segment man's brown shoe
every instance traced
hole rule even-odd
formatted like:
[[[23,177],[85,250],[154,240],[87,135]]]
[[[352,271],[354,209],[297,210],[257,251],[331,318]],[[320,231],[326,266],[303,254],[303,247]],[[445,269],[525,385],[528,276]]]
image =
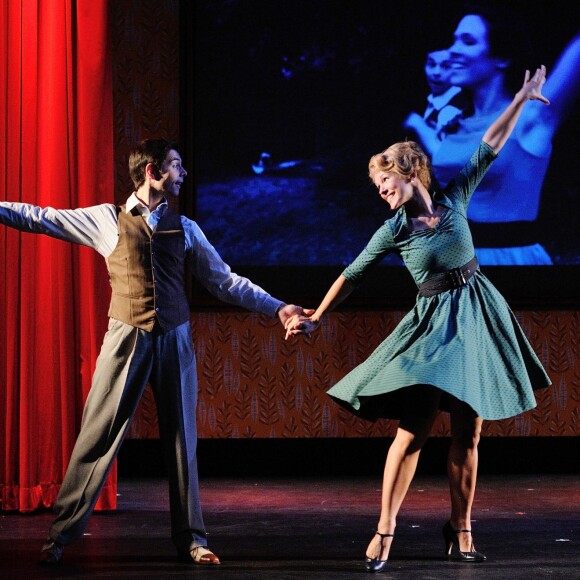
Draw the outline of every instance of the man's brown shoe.
[[[49,538],[43,546],[41,550],[40,558],[38,563],[42,565],[55,565],[61,563],[64,549],[63,545],[59,543],[54,541]]]

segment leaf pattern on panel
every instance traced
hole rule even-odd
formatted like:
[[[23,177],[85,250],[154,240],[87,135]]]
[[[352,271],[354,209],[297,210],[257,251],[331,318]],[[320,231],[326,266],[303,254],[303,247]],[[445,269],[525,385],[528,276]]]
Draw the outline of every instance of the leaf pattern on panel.
[[[299,348],[296,353],[296,357],[295,362],[297,373],[300,375],[302,375],[304,371],[305,363],[305,359],[304,352],[302,348]]]
[[[305,372],[308,383],[312,384],[315,379],[315,372],[314,370],[315,366],[314,361],[312,356],[308,356],[305,361]]]
[[[561,433],[558,435],[578,435],[580,432],[580,407],[575,407],[571,412],[569,421],[567,421],[567,428],[565,433]]]
[[[567,408],[568,398],[568,392],[566,379],[562,378],[558,383],[553,385],[552,388],[554,392],[554,399],[555,405],[557,409],[564,410]]]
[[[279,400],[290,410],[294,410],[296,401],[295,395],[296,379],[296,371],[294,367],[287,362],[284,362],[281,367],[278,379],[278,393]]]
[[[549,327],[552,322],[552,317],[549,312],[533,311],[529,312],[523,312],[522,316],[529,319],[533,324],[539,327],[545,331]]]
[[[280,418],[277,402],[276,383],[275,379],[271,376],[270,372],[266,369],[259,379],[258,387],[259,411],[259,419],[261,424],[268,425],[276,424]]]
[[[194,339],[194,347],[197,363],[198,369],[203,366],[206,349],[206,342],[205,337],[201,332],[197,339],[195,334],[193,335]]]
[[[318,332],[315,336],[321,336],[324,343],[328,344],[332,344],[337,338],[338,333],[336,324],[331,322],[332,319],[328,317],[323,318],[321,322],[321,326]]]
[[[232,367],[232,360],[230,356],[226,356],[224,365],[223,380],[223,384],[226,396],[228,397],[231,396],[235,384],[234,377],[234,373]]]
[[[566,432],[566,419],[559,413],[554,413],[552,416],[549,427],[549,435],[559,435]]]
[[[482,429],[482,437],[489,436],[498,436],[504,433],[501,425],[501,421],[484,421]]]
[[[353,369],[362,362],[363,362],[365,358],[364,356],[360,356],[353,340],[349,345],[348,351],[348,355],[347,360],[348,360],[347,371],[349,371]]]
[[[330,367],[327,355],[320,353],[313,361],[312,369],[313,369],[312,377],[309,376],[309,378],[319,391],[326,392],[331,386],[331,380]]]
[[[353,424],[355,434],[360,437],[369,437],[374,425],[366,421],[360,420]]]
[[[246,426],[243,431],[240,435],[243,438],[253,438],[257,437],[255,430],[250,427],[251,426]]]
[[[547,407],[551,404],[552,390],[553,386],[549,386],[541,389],[535,389],[534,394],[536,401],[537,408]],[[534,412],[532,409],[532,413]]]
[[[227,401],[222,401],[217,407],[216,416],[217,422],[214,431],[215,435],[220,438],[231,438],[233,433],[234,418],[233,417],[231,407]]]
[[[335,419],[334,413],[330,403],[330,399],[328,399],[328,402],[322,402],[322,419],[320,428],[320,432],[317,436],[326,437],[337,437],[338,433],[338,425]]]
[[[232,340],[232,336],[233,332],[231,322],[228,317],[216,317],[216,321],[214,334],[216,341],[220,346],[222,348],[228,343]]]
[[[363,437],[369,437],[375,424],[357,417],[341,407],[339,407],[338,412],[339,422],[346,428],[344,429],[345,437],[348,433]]]
[[[200,380],[200,391],[202,388],[209,397],[216,397],[219,391],[223,380],[224,372],[223,351],[213,338],[209,338],[206,342],[207,347],[202,365],[202,369],[203,385]]]
[[[297,422],[295,416],[290,416],[289,420],[285,422],[282,431],[282,437],[289,438],[301,437],[303,434],[300,430]]]
[[[570,399],[576,403],[580,403],[580,368],[579,371],[573,373],[570,383]]]
[[[232,330],[231,340],[229,344],[231,349],[233,358],[236,360],[239,358],[240,348],[239,331],[238,327],[233,327]]]
[[[320,429],[321,419],[321,404],[317,396],[317,392],[310,386],[305,387],[305,394],[304,401],[302,406],[300,420],[304,430],[304,436],[309,437],[313,436],[316,431]]]
[[[539,405],[530,413],[534,423],[543,425],[547,435],[549,432],[549,425],[552,412],[553,412],[550,403],[549,405],[546,399],[546,402]],[[513,433],[514,435],[517,433]]]
[[[357,327],[356,332],[357,359],[361,361],[365,360],[377,346],[377,343],[374,339],[373,334],[373,327],[369,325],[367,319],[363,318],[359,326]]]
[[[252,387],[251,394],[250,414],[251,422],[255,424],[258,422],[259,408],[259,394],[254,387],[253,389]]]
[[[358,321],[357,318],[352,316],[350,312],[341,312],[337,313],[330,313],[329,323],[332,319],[334,324],[336,324],[338,329],[337,332],[343,334],[349,334],[352,330],[356,329]],[[363,313],[358,313],[359,318]]]
[[[549,331],[549,372],[564,373],[570,368],[570,361],[568,357],[568,351],[567,347],[569,340],[568,333],[566,327],[562,325],[559,317],[554,317],[553,322],[550,326]]]
[[[514,417],[515,425],[515,435],[520,436],[525,436],[529,435],[530,429],[530,425],[531,413],[523,413]],[[509,422],[511,419],[506,420]]]
[[[208,313],[206,320],[208,334],[213,335],[216,333],[216,330],[218,323],[222,318],[223,317],[218,314],[218,315],[213,316]]]
[[[317,342],[317,334],[313,335],[309,338],[303,335],[300,335],[295,337],[291,337],[287,340],[284,339],[284,336],[280,337],[277,332],[272,335],[275,340],[275,347],[281,358],[289,360],[294,359],[303,348],[312,349],[314,344]]]
[[[301,409],[304,402],[304,399],[302,383],[299,380],[296,385],[295,394],[295,406],[298,412],[301,412]]]
[[[273,333],[269,333],[269,335],[265,336],[262,341],[262,350],[263,360],[270,365],[275,365],[278,352],[278,343],[277,338]]]
[[[245,423],[249,422],[251,413],[253,389],[246,382],[237,390],[235,397],[235,406],[234,413],[236,418],[240,420],[240,422]]]
[[[197,408],[197,424],[198,434],[200,433],[207,434],[209,430],[207,427],[207,407],[206,403],[205,398],[201,393],[198,397]]]
[[[207,411],[207,423],[210,433],[215,432],[216,424],[217,421],[215,408],[214,405],[215,404],[213,400],[208,402]]]
[[[242,340],[240,362],[240,367],[243,379],[255,379],[259,373],[261,365],[261,354],[258,344],[257,331],[245,330],[242,336]]]
[[[350,354],[349,350],[350,346],[350,342],[345,335],[338,335],[331,347],[333,367],[343,375],[344,374],[353,368],[350,362]]]

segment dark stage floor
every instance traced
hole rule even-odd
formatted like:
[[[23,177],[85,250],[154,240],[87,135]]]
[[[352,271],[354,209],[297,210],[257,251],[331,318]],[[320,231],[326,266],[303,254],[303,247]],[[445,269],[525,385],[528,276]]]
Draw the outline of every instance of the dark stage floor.
[[[56,569],[46,569],[35,564],[51,517],[48,512],[33,515],[3,514],[0,519],[0,579],[70,578],[74,579],[108,577],[263,579],[348,579],[368,576],[362,559],[377,518],[380,495],[379,477],[349,478],[269,478],[213,477],[202,479],[202,494],[206,524],[211,536],[210,545],[222,559],[222,566],[209,569],[177,561],[169,537],[169,518],[166,483],[162,478],[120,478],[119,483],[119,509],[116,513],[94,514],[85,537],[65,549],[64,562]],[[488,556],[488,561],[470,565],[445,559],[440,528],[448,516],[447,480],[442,476],[417,476],[400,514],[388,570],[375,576],[384,579],[473,579],[497,580],[580,579],[580,482],[577,474],[512,475],[481,475],[474,510],[476,547]]]

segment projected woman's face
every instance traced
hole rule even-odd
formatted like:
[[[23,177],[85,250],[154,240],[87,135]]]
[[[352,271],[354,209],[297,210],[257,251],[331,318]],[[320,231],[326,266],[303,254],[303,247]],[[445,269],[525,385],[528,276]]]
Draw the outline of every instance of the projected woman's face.
[[[498,73],[498,59],[493,58],[490,54],[490,49],[487,37],[487,29],[485,21],[478,15],[467,15],[461,19],[454,33],[454,41],[449,50],[451,59],[451,71],[450,80],[452,84],[463,87],[472,88],[494,76]]]

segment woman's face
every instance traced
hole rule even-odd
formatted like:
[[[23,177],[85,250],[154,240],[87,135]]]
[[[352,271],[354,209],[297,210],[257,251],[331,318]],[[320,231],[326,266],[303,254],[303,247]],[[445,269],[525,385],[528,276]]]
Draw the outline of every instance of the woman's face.
[[[383,171],[378,171],[373,175],[372,180],[376,187],[381,198],[390,205],[391,210],[396,210],[411,199],[413,194],[413,187],[409,184],[409,180],[392,171],[387,172]]]
[[[478,15],[467,15],[461,19],[454,33],[454,41],[449,50],[451,63],[451,69],[450,82],[455,85],[474,90],[480,84],[484,84],[491,78],[499,73],[498,60],[491,56],[487,35],[487,29],[485,21]]]

